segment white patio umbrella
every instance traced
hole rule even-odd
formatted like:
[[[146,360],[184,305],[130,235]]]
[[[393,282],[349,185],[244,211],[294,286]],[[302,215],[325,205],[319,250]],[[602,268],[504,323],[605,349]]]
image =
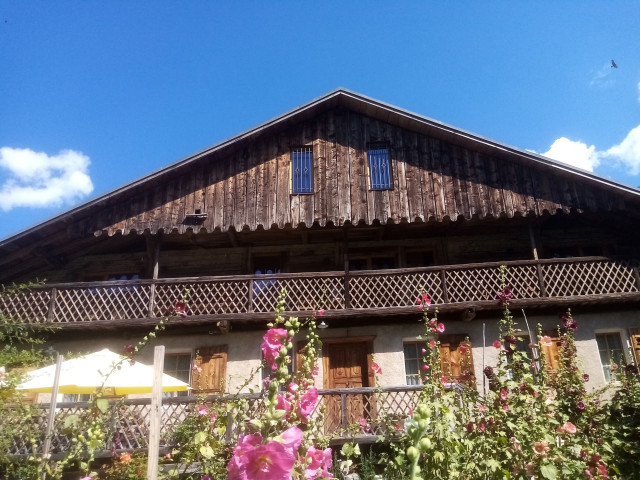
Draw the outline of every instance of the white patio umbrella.
[[[107,349],[62,362],[61,367],[58,393],[89,394],[95,393],[98,388],[103,387],[103,393],[110,395],[121,395],[141,393],[151,393],[154,373],[153,368],[136,361],[132,366],[126,358]],[[51,365],[28,373],[24,382],[19,385],[17,389],[39,393],[51,393],[53,387],[56,365]],[[185,391],[189,389],[188,384],[166,374],[162,374],[162,392]],[[116,364],[120,365],[120,369],[113,369]]]

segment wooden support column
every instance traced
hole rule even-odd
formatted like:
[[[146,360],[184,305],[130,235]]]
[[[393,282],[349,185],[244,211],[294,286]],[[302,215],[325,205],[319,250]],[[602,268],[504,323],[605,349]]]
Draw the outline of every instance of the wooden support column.
[[[56,359],[56,365],[50,403],[49,408],[49,412],[45,435],[45,437],[42,454],[42,460],[44,464],[48,461],[51,444],[53,429],[56,413],[57,398],[59,390],[59,383],[62,365],[64,357],[58,353]],[[43,473],[43,480],[45,480],[47,475],[45,470]]]
[[[146,236],[148,259],[148,277],[157,280],[159,275],[159,263],[160,249],[162,237],[162,233],[158,233],[155,238],[150,235]],[[156,286],[153,282],[150,286],[148,310],[148,317],[154,317],[155,295]]]
[[[533,260],[539,260],[537,245],[536,246],[535,235],[533,229],[533,227],[531,223],[529,223],[528,226],[529,237],[532,250]]]

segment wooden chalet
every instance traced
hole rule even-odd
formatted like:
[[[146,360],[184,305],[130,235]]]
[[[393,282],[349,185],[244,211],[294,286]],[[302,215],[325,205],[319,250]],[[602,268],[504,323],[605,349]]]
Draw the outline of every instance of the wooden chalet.
[[[640,191],[538,155],[505,145],[340,88],[276,118],[21,233],[0,242],[0,283],[46,279],[46,283],[21,294],[0,297],[0,308],[3,314],[60,326],[52,341],[57,350],[121,349],[153,326],[187,295],[188,316],[174,319],[159,341],[166,346],[165,372],[194,381],[191,366],[194,361],[204,368],[196,385],[210,393],[235,392],[261,360],[260,341],[282,288],[287,290],[286,310],[293,315],[312,317],[313,311],[324,310],[322,369],[317,383],[327,395],[350,395],[347,389],[373,387],[372,358],[382,367],[381,384],[392,392],[408,391],[419,382],[421,315],[415,304],[418,294],[427,292],[448,329],[441,337],[444,368],[453,382],[468,373],[482,390],[482,367],[496,363],[496,349],[500,265],[508,265],[507,281],[516,296],[511,307],[528,345],[524,313],[535,337],[536,324],[553,331],[560,315],[570,306],[580,325],[576,335],[579,354],[594,387],[616,379],[609,363],[628,356],[627,344],[639,351],[640,306]],[[468,337],[472,347],[472,362],[465,362],[458,347]],[[358,418],[362,411],[347,413],[343,397],[341,422]]]

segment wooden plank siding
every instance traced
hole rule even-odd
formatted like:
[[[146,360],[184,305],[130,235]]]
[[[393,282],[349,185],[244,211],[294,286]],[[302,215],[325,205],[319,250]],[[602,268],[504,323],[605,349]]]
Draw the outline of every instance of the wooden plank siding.
[[[624,197],[581,179],[559,174],[534,164],[522,163],[505,156],[493,156],[456,144],[409,130],[343,108],[330,110],[311,118],[284,126],[278,131],[245,139],[229,149],[211,153],[171,176],[161,177],[124,195],[105,203],[100,212],[74,221],[68,230],[82,234],[105,232],[109,234],[151,231],[177,232],[226,230],[232,227],[236,230],[306,225],[306,226],[365,222],[440,221],[459,218],[540,215],[544,213],[623,210],[627,207]],[[313,195],[294,195],[290,193],[290,148],[303,145],[313,148]],[[393,189],[386,191],[369,190],[367,148],[372,141],[388,143]],[[201,224],[185,224],[185,215],[194,213],[197,208],[208,215]]]

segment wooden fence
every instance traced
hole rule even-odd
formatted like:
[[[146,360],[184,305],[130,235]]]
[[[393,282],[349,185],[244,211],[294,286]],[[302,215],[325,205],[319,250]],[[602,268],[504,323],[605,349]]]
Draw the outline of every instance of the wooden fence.
[[[346,436],[374,436],[387,434],[387,426],[379,420],[384,417],[396,420],[392,428],[402,428],[404,419],[416,405],[422,386],[401,386],[384,388],[332,389],[319,390],[319,399],[312,415],[324,414],[324,434],[340,439]],[[144,450],[148,447],[151,400],[147,398],[116,401],[110,402],[108,415],[111,424],[106,425],[107,435],[99,456],[109,456],[112,451]],[[169,449],[175,445],[173,434],[175,430],[190,415],[195,415],[199,400],[195,397],[163,398],[160,449]],[[16,435],[7,453],[13,455],[26,455],[41,454],[49,408],[48,404],[38,404],[32,417],[21,417],[16,425],[7,425],[8,419],[0,419],[0,428],[11,428],[19,433],[22,425],[35,424],[42,433],[39,438],[34,439],[27,436]],[[263,394],[240,394],[233,396],[209,396],[203,402],[209,405],[216,402],[225,403],[241,399],[246,407],[237,413],[228,415],[229,426],[223,437],[224,441],[232,444],[240,433],[238,418],[255,418],[266,408]],[[71,434],[65,428],[65,419],[72,415],[82,416],[92,404],[86,402],[74,403],[57,403],[55,425],[51,439],[51,454],[57,456],[64,453],[71,444]]]
[[[419,293],[425,291],[436,305],[471,306],[494,302],[500,287],[499,267],[507,265],[506,283],[513,287],[514,298],[532,302],[577,297],[617,297],[640,293],[640,278],[637,261],[608,259],[603,257],[581,257],[576,258],[452,265],[420,268],[348,272],[317,272],[267,275],[235,276],[53,284],[35,287],[27,291],[0,296],[0,313],[9,317],[27,319],[33,322],[47,322],[68,326],[119,321],[153,319],[170,314],[175,303],[187,298],[189,316],[203,318],[221,315],[229,319],[270,313],[274,311],[280,291],[285,287],[287,294],[285,310],[289,312],[309,312],[320,309],[339,315],[341,311],[350,314],[377,309],[390,312],[413,306]]]

